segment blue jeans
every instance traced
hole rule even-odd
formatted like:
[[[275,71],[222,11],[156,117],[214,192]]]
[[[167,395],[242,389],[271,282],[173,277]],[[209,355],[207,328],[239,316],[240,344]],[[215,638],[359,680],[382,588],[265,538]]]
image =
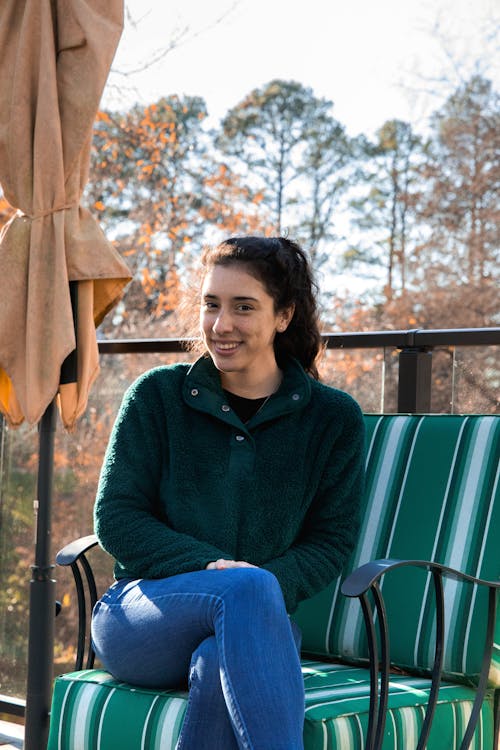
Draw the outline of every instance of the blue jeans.
[[[279,583],[273,574],[258,568],[238,568],[225,570],[203,570],[156,580],[120,580],[110,588],[96,605],[93,615],[92,636],[97,655],[107,670],[117,679],[135,684],[161,688],[189,687],[189,700],[177,750],[303,750],[304,690],[299,657],[300,634],[288,617]]]

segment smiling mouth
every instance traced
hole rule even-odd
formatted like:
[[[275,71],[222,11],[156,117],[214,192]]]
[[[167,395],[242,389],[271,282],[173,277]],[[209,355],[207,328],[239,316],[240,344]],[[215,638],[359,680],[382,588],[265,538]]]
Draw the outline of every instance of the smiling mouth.
[[[213,341],[212,343],[216,351],[229,353],[236,350],[240,346],[240,342],[225,342]]]

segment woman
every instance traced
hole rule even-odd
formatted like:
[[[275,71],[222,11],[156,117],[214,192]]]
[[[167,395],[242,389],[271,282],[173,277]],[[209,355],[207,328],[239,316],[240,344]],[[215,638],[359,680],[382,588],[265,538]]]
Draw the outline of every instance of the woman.
[[[105,457],[95,508],[95,527],[100,543],[115,559],[115,583],[95,606],[92,636],[99,658],[116,678],[136,684],[173,689],[189,682],[189,702],[178,746],[179,750],[296,750],[303,747],[304,692],[299,659],[300,634],[288,616],[300,601],[323,589],[339,572],[356,539],[363,472],[363,423],[359,408],[349,395],[318,382],[315,361],[320,347],[313,279],[304,253],[297,244],[285,238],[231,238],[203,255],[200,324],[205,353],[194,365],[180,364],[156,368],[140,377],[125,396]]]

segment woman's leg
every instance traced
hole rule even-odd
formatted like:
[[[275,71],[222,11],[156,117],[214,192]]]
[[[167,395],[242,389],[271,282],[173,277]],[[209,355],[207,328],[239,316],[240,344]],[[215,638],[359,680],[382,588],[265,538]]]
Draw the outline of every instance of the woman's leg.
[[[216,638],[212,636],[203,641],[193,654],[189,679],[189,703],[178,744],[176,750],[188,750],[193,747],[199,750],[238,750],[238,746],[232,726],[221,685],[219,657]],[[300,652],[301,634],[299,628],[292,622],[292,632],[298,654]]]
[[[250,750],[298,750],[302,747],[302,730],[304,710],[303,683],[297,651],[279,585],[275,577],[265,570],[249,568],[218,571],[200,571],[157,581],[144,580],[118,584],[107,593],[96,607],[93,626],[93,636],[97,652],[106,667],[119,679],[140,684],[173,687],[185,682],[192,656],[202,641],[215,634],[222,690],[239,748]]]
[[[189,679],[189,697],[188,706],[176,750],[216,750],[238,750],[238,745],[227,708],[221,684],[217,642],[213,635],[202,642],[193,654]]]
[[[241,569],[234,571],[228,570],[227,588],[221,596],[215,619],[215,633],[219,649],[222,688],[240,747],[249,750],[299,750],[303,749],[304,687],[298,655],[280,587],[275,576],[262,569]],[[230,575],[233,571],[239,573],[232,581]],[[213,571],[214,575],[225,571]]]

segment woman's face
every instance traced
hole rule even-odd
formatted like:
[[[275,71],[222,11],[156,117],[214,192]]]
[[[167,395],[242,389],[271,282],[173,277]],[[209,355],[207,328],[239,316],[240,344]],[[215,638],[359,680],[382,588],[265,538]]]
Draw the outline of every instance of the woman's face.
[[[233,264],[228,266],[216,265],[209,270],[203,282],[201,300],[200,324],[204,342],[217,368],[223,373],[239,373],[256,378],[263,378],[276,369],[273,341],[276,334],[285,330],[293,314],[293,310],[276,312],[273,299],[259,280],[245,271],[243,264]]]

